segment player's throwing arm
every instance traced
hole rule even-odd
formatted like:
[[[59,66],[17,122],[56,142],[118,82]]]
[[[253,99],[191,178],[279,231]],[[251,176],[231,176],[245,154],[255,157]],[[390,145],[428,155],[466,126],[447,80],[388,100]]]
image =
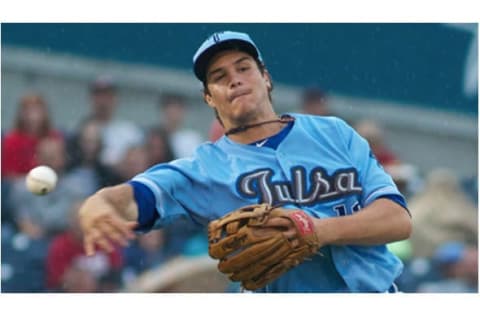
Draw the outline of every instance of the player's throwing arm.
[[[126,246],[129,240],[134,239],[135,235],[133,231],[137,224],[136,220],[138,211],[133,197],[132,188],[126,184],[123,184],[113,187],[102,189],[87,199],[78,212],[81,227],[84,234],[84,248],[87,255],[93,255],[97,247],[108,252],[112,252],[116,244]]]

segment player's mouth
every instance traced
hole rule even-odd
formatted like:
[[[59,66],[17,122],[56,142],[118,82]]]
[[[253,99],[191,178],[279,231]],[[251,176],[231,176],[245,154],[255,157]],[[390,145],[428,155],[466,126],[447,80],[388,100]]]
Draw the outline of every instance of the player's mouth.
[[[229,102],[233,102],[236,98],[247,95],[251,93],[251,90],[240,90],[235,92],[230,96],[229,101]]]

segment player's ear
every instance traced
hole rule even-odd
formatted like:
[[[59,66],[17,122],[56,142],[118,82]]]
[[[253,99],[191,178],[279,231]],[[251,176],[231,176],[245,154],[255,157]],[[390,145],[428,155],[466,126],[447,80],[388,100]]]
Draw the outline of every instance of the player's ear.
[[[267,85],[268,91],[271,91],[273,87],[270,75],[267,69],[265,69],[264,68],[263,73],[264,81],[265,79]]]
[[[212,98],[208,91],[206,90],[204,90],[203,95],[204,102],[208,104],[207,105],[211,107],[211,108],[215,108],[215,107],[212,102]]]

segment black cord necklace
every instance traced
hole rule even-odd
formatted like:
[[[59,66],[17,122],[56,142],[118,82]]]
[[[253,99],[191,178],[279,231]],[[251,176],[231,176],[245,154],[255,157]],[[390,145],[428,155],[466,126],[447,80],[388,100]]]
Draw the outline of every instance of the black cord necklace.
[[[257,123],[246,125],[241,126],[229,129],[225,134],[226,135],[236,134],[242,132],[251,128],[257,127],[263,125],[277,122],[282,123],[287,123],[291,122],[295,120],[294,117],[291,116],[287,114],[285,114],[280,117],[276,119],[272,120],[265,121]]]

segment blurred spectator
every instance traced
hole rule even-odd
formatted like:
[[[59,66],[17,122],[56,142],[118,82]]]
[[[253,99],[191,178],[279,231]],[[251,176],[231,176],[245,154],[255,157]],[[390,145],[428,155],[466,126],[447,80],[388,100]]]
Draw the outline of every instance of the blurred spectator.
[[[11,202],[11,181],[6,178],[2,178],[1,181],[1,221],[2,225],[7,224],[15,226],[14,216],[12,203]]]
[[[131,281],[141,273],[147,270],[165,263],[169,257],[165,250],[165,244],[164,231],[161,229],[157,230],[153,230],[147,233],[138,236],[136,240],[129,246],[123,249],[124,264],[123,275],[123,280],[125,284]]]
[[[418,191],[421,184],[421,180],[417,169],[412,164],[398,162],[396,163],[387,164],[384,168],[387,173],[391,176],[397,187],[407,200],[414,194]]]
[[[38,163],[49,166],[57,172],[58,179],[56,188],[48,194],[43,196],[37,196],[28,191],[25,184],[25,178],[18,179],[12,184],[11,198],[14,215],[17,224],[20,230],[32,238],[40,238],[46,236],[50,236],[63,230],[67,227],[68,219],[68,211],[71,203],[74,199],[86,197],[84,188],[79,186],[75,183],[75,179],[64,172],[66,157],[63,139],[44,139],[38,144],[37,151]]]
[[[39,93],[29,93],[22,96],[19,102],[13,129],[6,134],[2,143],[2,177],[16,177],[25,175],[34,167],[38,165],[38,161],[35,154],[37,146],[40,140],[51,137],[59,139],[63,138],[61,132],[55,129],[51,122],[46,101]]]
[[[86,120],[80,127],[77,135],[69,143],[69,160],[67,168],[72,176],[77,180],[77,185],[85,189],[88,195],[92,194],[97,190],[102,187],[114,185],[120,183],[119,177],[114,170],[100,161],[100,153],[102,149],[102,143],[100,127],[98,123],[94,120]]]
[[[117,88],[110,76],[100,76],[90,84],[91,108],[91,112],[85,120],[93,120],[98,123],[101,129],[103,147],[100,156],[101,162],[108,166],[115,168],[124,155],[126,150],[131,146],[143,143],[143,131],[131,121],[116,119],[115,115],[117,108]]]
[[[385,136],[385,132],[382,126],[373,120],[362,120],[353,125],[358,134],[367,140],[373,153],[377,160],[391,176],[401,193],[408,199],[413,194],[417,192],[420,181],[417,169],[412,165],[401,161],[386,143]]]
[[[165,94],[160,98],[160,103],[162,119],[162,125],[170,135],[170,141],[174,154],[175,158],[182,158],[192,156],[197,146],[203,142],[203,139],[199,133],[193,130],[184,128],[183,127],[186,111],[185,99],[181,95],[173,94]]]
[[[463,179],[462,183],[462,187],[464,191],[471,200],[475,205],[476,206],[478,206],[478,177],[479,176],[475,175]]]
[[[223,136],[225,132],[223,127],[217,118],[214,118],[211,123],[209,131],[209,140],[212,142],[214,142]]]
[[[44,292],[45,288],[44,280],[45,274],[45,262],[48,245],[48,240],[44,239],[33,239],[26,235],[15,230],[12,226],[2,223],[1,236],[1,292],[18,292],[22,293],[35,292]]]
[[[78,219],[76,214],[81,204],[81,200],[76,200],[70,206],[68,215],[69,227],[65,232],[58,235],[53,239],[48,251],[47,262],[46,266],[47,272],[47,288],[51,291],[82,291],[92,292],[96,291],[109,292],[119,289],[121,285],[121,271],[123,263],[122,256],[120,249],[116,248],[110,253],[106,253],[100,250],[96,251],[95,255],[88,257],[84,253],[81,231],[79,227]]]
[[[440,278],[439,273],[433,264],[432,259],[423,257],[411,257],[410,260],[404,261],[404,268],[401,275],[395,280],[395,282],[401,292],[408,292],[413,293],[418,292],[418,289],[421,284],[438,280]]]
[[[324,91],[323,91],[317,87],[311,87],[307,88],[303,91],[302,95],[301,106],[302,113],[322,116],[327,116],[332,115],[329,109],[327,101],[327,96]]]
[[[371,120],[363,120],[354,124],[354,129],[364,138],[368,141],[372,151],[375,156],[380,164],[384,167],[393,164],[399,163],[399,160],[396,156],[388,147],[385,143],[384,137],[385,133],[378,123]]]
[[[423,282],[418,288],[418,292],[445,292],[449,293],[454,292],[478,292],[478,246],[468,246],[460,242],[447,242],[440,245],[435,251],[433,258],[433,262],[438,272],[439,278],[434,281]]]
[[[432,257],[436,248],[445,242],[454,240],[466,243],[476,243],[478,239],[478,214],[477,210],[473,204],[460,188],[458,178],[450,170],[444,169],[435,169],[428,174],[424,189],[420,192],[413,196],[409,203],[409,208],[412,214],[413,225],[414,227],[411,238],[414,256],[428,257]]]
[[[182,254],[197,252],[203,253],[208,251],[208,245],[205,247],[197,242],[199,238],[207,241],[207,235],[204,228],[195,224],[194,222],[189,219],[183,217],[176,220],[164,228],[165,244],[165,251],[168,256],[176,256]]]
[[[57,289],[51,289],[51,291],[57,291],[71,293],[88,293],[99,292],[100,288],[99,283],[94,274],[87,268],[82,266],[78,261],[74,261],[71,265],[67,267],[63,275],[61,284],[61,288]]]
[[[206,231],[202,230],[197,230],[197,232],[191,235],[185,243],[181,254],[184,256],[193,256],[208,255],[208,237]]]
[[[123,182],[128,181],[136,175],[146,170],[149,166],[150,162],[148,152],[146,146],[138,145],[137,146],[133,146],[127,149],[124,156],[121,160],[117,168],[120,179]]]
[[[173,151],[171,147],[169,138],[167,132],[163,128],[157,127],[153,127],[147,132],[146,146],[149,162],[149,167],[159,163],[168,162],[174,159]]]

